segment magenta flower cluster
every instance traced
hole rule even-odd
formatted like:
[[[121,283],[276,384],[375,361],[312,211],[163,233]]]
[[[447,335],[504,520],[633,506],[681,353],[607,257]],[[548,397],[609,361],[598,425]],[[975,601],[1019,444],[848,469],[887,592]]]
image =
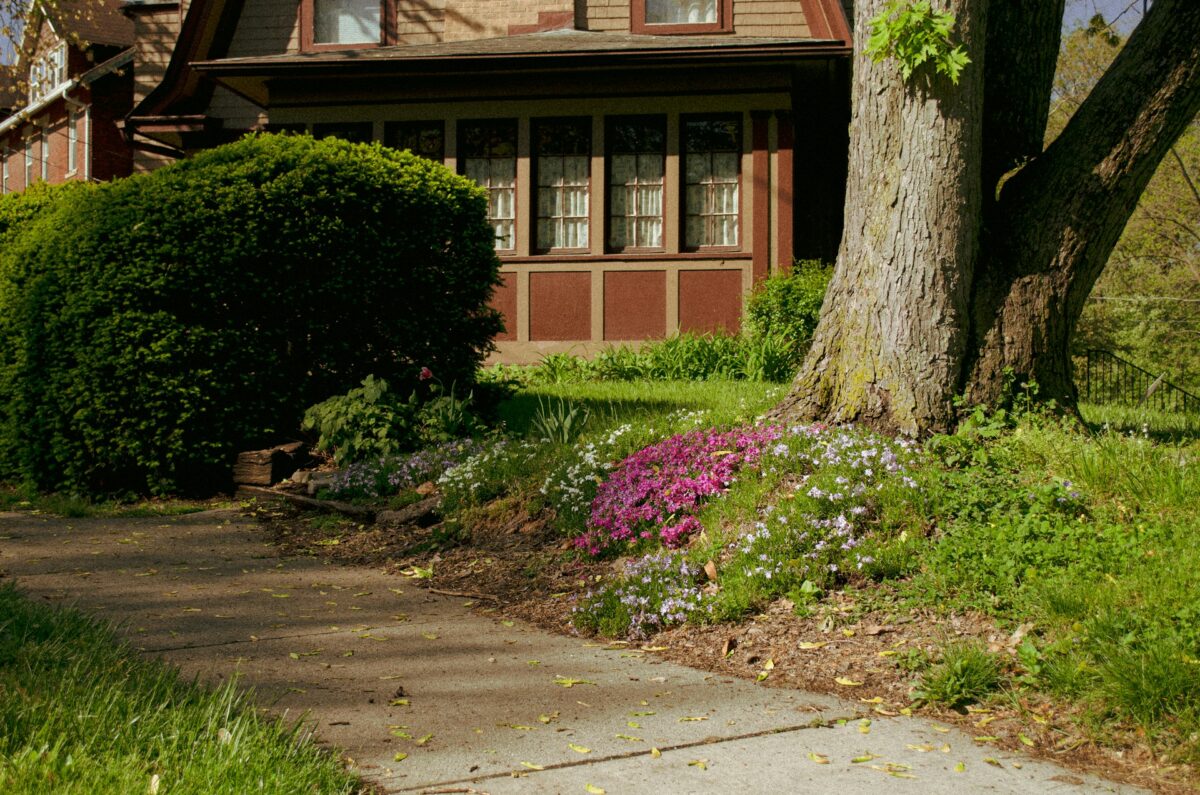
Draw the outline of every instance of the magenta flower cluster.
[[[588,531],[576,540],[577,546],[597,556],[612,547],[632,544],[658,536],[665,547],[678,548],[701,528],[696,514],[707,499],[726,490],[741,467],[756,465],[766,447],[783,435],[780,427],[769,426],[762,428],[745,427],[729,431],[699,430],[677,435],[643,449],[624,459],[598,488],[592,507]]]

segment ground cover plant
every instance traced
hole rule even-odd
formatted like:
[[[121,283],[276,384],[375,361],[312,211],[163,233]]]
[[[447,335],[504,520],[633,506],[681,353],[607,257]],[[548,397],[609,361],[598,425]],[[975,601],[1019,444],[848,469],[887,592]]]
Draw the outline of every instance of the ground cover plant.
[[[1018,638],[1009,649],[950,639],[937,653],[895,659],[912,677],[910,700],[962,708],[979,702],[1035,694],[1071,703],[1079,721],[1102,739],[1126,728],[1146,738],[1168,761],[1200,762],[1200,594],[1194,586],[1200,525],[1191,506],[1200,486],[1200,443],[1166,427],[1159,442],[1149,414],[1135,433],[1087,426],[1049,414],[1020,410],[976,413],[955,434],[920,445],[849,428],[791,427],[765,449],[757,465],[697,512],[692,544],[678,550],[646,550],[580,598],[573,616],[578,627],[616,637],[645,638],[672,625],[739,620],[782,598],[802,615],[822,608],[825,598],[851,598],[901,611],[976,614]]]
[[[0,711],[0,790],[15,795],[51,792],[84,795],[123,795],[140,791],[199,794],[259,792],[290,793],[353,793],[365,791],[357,780],[345,772],[337,760],[308,742],[308,729],[263,716],[233,682],[215,691],[181,680],[175,669],[139,656],[104,627],[79,612],[30,602],[10,586],[0,586]]]

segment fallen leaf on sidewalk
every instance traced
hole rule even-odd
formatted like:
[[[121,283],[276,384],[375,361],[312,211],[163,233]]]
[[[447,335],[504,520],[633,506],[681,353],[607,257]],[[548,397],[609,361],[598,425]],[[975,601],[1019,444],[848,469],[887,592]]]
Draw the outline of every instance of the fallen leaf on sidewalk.
[[[710,718],[707,716],[684,716],[679,719],[679,722],[696,722],[705,721]]]
[[[829,764],[830,760],[827,756],[813,752],[809,752],[808,758],[816,764],[825,765]]]
[[[578,753],[585,754],[590,753],[591,749],[585,746],[573,743],[568,743],[568,747],[572,750]]]
[[[524,767],[533,770],[537,771],[541,771],[545,769],[545,767],[541,765],[535,764],[531,762],[526,761],[522,761],[520,764]]]
[[[644,742],[643,738],[625,734],[616,734],[614,738],[635,742]]]
[[[662,754],[660,750],[655,747],[650,750],[650,756],[656,759],[661,758]]]
[[[589,783],[585,785],[585,791],[593,795],[605,795],[606,790],[602,788]]]
[[[554,683],[563,687],[568,688],[578,685],[588,685],[597,686],[595,682],[583,679],[574,679],[556,675]]]
[[[708,769],[708,760],[704,759],[696,759],[688,762],[688,766],[693,766],[705,771]]]

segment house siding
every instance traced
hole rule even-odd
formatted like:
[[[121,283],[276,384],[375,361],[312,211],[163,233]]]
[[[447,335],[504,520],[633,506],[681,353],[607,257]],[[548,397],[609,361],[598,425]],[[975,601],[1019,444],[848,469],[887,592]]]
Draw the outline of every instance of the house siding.
[[[510,0],[500,3],[495,0],[460,0],[448,4],[445,14],[444,40],[449,41],[491,38],[509,35],[511,27],[528,27],[535,28],[549,15],[568,15],[574,20],[574,3],[569,0]]]

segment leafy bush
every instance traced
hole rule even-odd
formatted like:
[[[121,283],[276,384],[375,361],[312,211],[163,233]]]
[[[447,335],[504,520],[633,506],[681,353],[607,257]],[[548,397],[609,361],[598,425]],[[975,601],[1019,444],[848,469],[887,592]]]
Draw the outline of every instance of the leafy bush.
[[[0,255],[0,417],[0,457],[41,488],[98,492],[197,489],[223,484],[233,452],[276,440],[297,426],[306,407],[353,386],[369,374],[416,388],[419,370],[427,365],[446,381],[468,384],[501,323],[487,304],[498,272],[484,194],[478,187],[427,160],[374,145],[255,135],[148,174],[70,193],[8,241]]]
[[[790,273],[774,276],[764,281],[751,296],[747,305],[744,325],[749,337],[760,339],[770,337],[794,342],[796,348],[794,352],[796,364],[803,357],[815,331],[826,291],[832,275],[832,267],[817,260],[798,261]]]
[[[318,433],[317,448],[331,453],[339,467],[356,462],[393,456],[415,446],[417,439],[415,418],[419,407],[414,394],[411,400],[403,401],[390,391],[387,381],[368,375],[361,386],[310,407],[305,414],[301,428]]]

